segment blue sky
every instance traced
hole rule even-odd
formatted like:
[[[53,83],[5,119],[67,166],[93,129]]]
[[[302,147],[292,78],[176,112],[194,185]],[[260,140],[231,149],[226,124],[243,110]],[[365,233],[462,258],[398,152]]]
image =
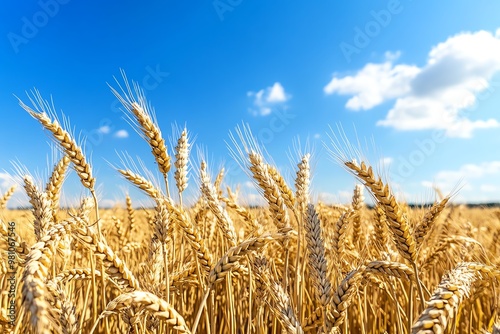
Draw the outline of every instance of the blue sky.
[[[108,86],[117,87],[114,76],[122,82],[120,68],[141,85],[154,108],[164,137],[172,137],[172,124],[185,125],[205,153],[213,175],[223,163],[229,169],[226,181],[229,185],[241,184],[241,192],[251,201],[258,201],[258,195],[245,173],[238,169],[227,148],[230,131],[243,122],[248,124],[292,185],[299,149],[305,151],[307,141],[313,152],[313,198],[331,202],[348,200],[355,183],[354,178],[332,161],[322,142],[332,148],[328,134],[340,124],[351,142],[362,141],[365,155],[388,177],[399,196],[409,201],[428,201],[434,198],[431,186],[436,183],[445,193],[462,186],[455,200],[473,202],[500,201],[500,122],[498,114],[500,101],[500,2],[482,1],[481,6],[467,1],[395,1],[309,2],[224,0],[199,3],[178,1],[118,2],[44,0],[4,3],[0,23],[0,110],[0,191],[4,192],[11,183],[9,175],[15,173],[12,161],[20,163],[44,182],[53,162],[50,140],[39,124],[20,108],[16,96],[27,102],[26,91],[35,88],[48,100],[52,97],[57,111],[67,116],[77,137],[87,137],[85,148],[94,168],[102,204],[109,205],[123,200],[125,191],[130,193],[136,203],[146,203],[143,196],[124,181],[108,163],[120,165],[119,151],[140,157],[152,171],[156,167],[147,145],[127,122]],[[86,194],[72,172],[64,188],[65,202],[72,203]],[[189,178],[191,193],[197,192],[195,165]],[[26,200],[18,189],[12,205],[22,204]],[[198,162],[194,148],[193,163]]]

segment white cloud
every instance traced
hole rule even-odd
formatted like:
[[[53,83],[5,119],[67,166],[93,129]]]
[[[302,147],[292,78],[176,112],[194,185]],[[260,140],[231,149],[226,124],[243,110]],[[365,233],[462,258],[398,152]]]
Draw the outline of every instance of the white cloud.
[[[386,169],[388,167],[393,163],[394,159],[391,157],[384,157],[380,159],[379,162],[380,165],[382,170]]]
[[[320,139],[321,138],[321,134],[319,133],[315,133],[313,136],[314,139]]]
[[[253,105],[255,106],[249,109],[252,114],[257,115],[264,116],[268,115],[272,112],[275,107],[279,106],[283,106],[291,99],[291,95],[286,93],[284,88],[279,82],[275,82],[272,86],[262,89],[257,92],[249,91],[246,96],[253,97]]]
[[[271,103],[280,102],[286,102],[287,98],[283,87],[279,82],[276,82],[271,88],[268,96],[267,97],[267,102]]]
[[[245,205],[256,206],[266,206],[267,204],[266,200],[263,197],[263,196],[257,193],[248,193],[241,197],[241,198],[244,202]]]
[[[345,105],[348,110],[367,110],[390,100],[395,100],[385,119],[378,121],[378,125],[391,127],[401,130],[443,129],[448,137],[471,137],[474,130],[479,129],[499,127],[500,123],[496,119],[480,120],[470,120],[469,115],[478,100],[487,98],[490,94],[480,94],[493,89],[491,80],[494,75],[500,72],[500,28],[495,35],[486,31],[460,33],[433,47],[428,55],[427,63],[422,67],[405,64],[394,65],[398,55],[386,54],[386,61],[380,64],[369,63],[354,75],[341,77],[337,75],[323,88],[326,94],[352,95]]]
[[[0,173],[0,191],[4,191],[4,192],[9,188],[15,184],[16,184],[16,182],[13,176],[7,173],[1,172]],[[4,194],[0,194],[0,196],[2,195]]]
[[[121,203],[117,200],[109,199],[103,199],[99,201],[99,203],[100,207],[107,208],[112,208]]]
[[[421,184],[423,187],[430,188],[434,188],[436,186],[433,182],[427,181],[422,181]]]
[[[127,131],[123,129],[116,131],[114,135],[114,136],[118,138],[127,138],[129,135]]]
[[[498,192],[499,190],[500,189],[496,186],[489,184],[483,184],[478,188],[483,192]]]
[[[342,190],[336,193],[324,192],[320,192],[318,195],[318,200],[326,204],[347,204],[351,202],[352,198],[352,191]]]
[[[254,183],[250,181],[246,181],[244,184],[244,185],[246,188],[255,189]]]
[[[468,197],[466,193],[462,194],[469,199],[473,201],[479,190],[479,191],[492,192],[500,186],[500,184],[492,184],[492,181],[500,179],[500,161],[492,161],[479,164],[466,164],[462,166],[457,170],[442,170],[435,175],[433,181],[426,180],[421,183],[423,186],[430,187],[438,186],[444,192],[450,192],[459,185],[461,185],[460,192],[470,192]],[[500,197],[498,195],[497,201]]]
[[[354,76],[348,76],[341,78],[334,77],[328,85],[324,87],[324,92],[328,94],[337,93],[341,95],[353,95],[346,104],[346,108],[357,111],[370,109],[389,99],[393,99],[408,93],[411,89],[410,84],[412,79],[420,70],[415,66],[401,65],[393,66],[392,60],[388,59],[383,64],[377,64],[369,63]]]
[[[110,133],[111,129],[109,126],[105,125],[100,127],[99,127],[97,131],[100,133],[105,134],[106,134]]]

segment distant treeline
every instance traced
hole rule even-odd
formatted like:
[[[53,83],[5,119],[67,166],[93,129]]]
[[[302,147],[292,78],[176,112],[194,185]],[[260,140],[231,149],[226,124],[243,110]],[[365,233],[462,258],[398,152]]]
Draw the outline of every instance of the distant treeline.
[[[468,208],[500,208],[500,202],[488,202],[486,203],[462,203],[448,204],[447,207],[462,205],[464,205]],[[428,207],[433,205],[433,203],[418,204],[414,203],[411,203],[407,205],[412,208]],[[15,210],[30,210],[33,208],[30,206],[20,206],[13,209]],[[249,208],[254,209],[259,209],[263,207],[259,206],[251,205]],[[74,209],[76,208],[65,207],[61,207],[61,210],[67,210]],[[111,210],[115,208],[104,208],[100,207],[100,209],[105,210]],[[143,209],[150,210],[154,210],[154,206],[149,208],[140,208]],[[367,208],[373,209],[373,205],[367,204]]]

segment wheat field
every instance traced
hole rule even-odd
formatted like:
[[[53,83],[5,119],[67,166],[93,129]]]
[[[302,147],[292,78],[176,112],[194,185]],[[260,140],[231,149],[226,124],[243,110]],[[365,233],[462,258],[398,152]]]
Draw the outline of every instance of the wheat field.
[[[272,164],[246,128],[234,134],[232,153],[259,189],[268,205],[261,207],[245,206],[236,189],[225,186],[224,171],[209,171],[206,161],[190,166],[191,142],[187,130],[181,131],[175,147],[167,147],[163,135],[142,94],[126,85],[125,89],[113,90],[150,149],[163,180],[157,181],[131,164],[117,167],[117,172],[152,199],[152,208],[137,208],[127,195],[125,208],[100,209],[91,163],[74,137],[57,119],[50,105],[37,94],[32,97],[32,105],[20,104],[51,135],[62,156],[44,182],[26,174],[19,185],[28,195],[32,210],[6,209],[14,187],[0,197],[1,258],[0,269],[1,300],[0,333],[414,333],[500,333],[498,314],[500,266],[500,209],[470,208],[450,202],[452,195],[440,194],[434,205],[415,207],[398,200],[391,186],[369,163],[352,154],[352,148],[332,145],[331,153],[358,182],[353,190],[351,203],[331,205],[311,200],[310,154],[306,152],[297,162],[293,184]],[[61,208],[59,199],[61,188],[69,168],[73,168],[89,196],[82,199],[79,208]],[[182,197],[188,185],[199,188],[199,196],[192,206]],[[369,206],[367,196],[374,200]]]

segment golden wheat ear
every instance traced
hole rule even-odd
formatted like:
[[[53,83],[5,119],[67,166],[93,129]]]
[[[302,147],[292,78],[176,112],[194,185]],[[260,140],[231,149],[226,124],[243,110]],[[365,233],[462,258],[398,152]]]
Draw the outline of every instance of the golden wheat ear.
[[[71,162],[71,161],[67,156],[63,156],[55,165],[52,172],[51,176],[46,184],[45,191],[49,200],[51,201],[52,205],[53,219],[56,223],[58,219],[58,214],[60,206],[60,196],[62,187],[64,182],[67,175],[67,170]]]
[[[313,287],[316,297],[319,301],[322,307],[326,307],[331,295],[331,283],[328,277],[327,272],[328,264],[321,225],[319,217],[313,205],[309,204],[307,207],[307,212],[304,227],[306,233],[308,260],[308,264],[311,270]]]
[[[305,154],[302,158],[300,162],[297,166],[298,168],[296,175],[295,185],[296,193],[295,195],[299,212],[303,215],[306,213],[308,202],[309,204],[310,180],[311,179],[310,172],[310,154]]]
[[[151,293],[143,291],[133,291],[133,292],[122,294],[117,297],[108,304],[100,316],[98,320],[99,321],[120,310],[138,307],[142,308],[146,312],[151,314],[162,320],[173,328],[182,333],[191,333],[184,319],[172,305],[155,295]],[[90,333],[94,332],[98,324],[96,321]]]
[[[150,146],[153,155],[160,171],[164,178],[167,196],[170,197],[168,185],[168,178],[167,174],[170,170],[171,166],[171,159],[168,153],[167,148],[155,115],[153,108],[147,103],[144,91],[136,82],[132,82],[132,88],[124,72],[122,71],[124,86],[120,85],[119,81],[115,79],[118,86],[118,90],[110,86],[112,92],[122,104],[125,109],[128,118],[131,124]]]
[[[339,136],[333,134],[332,143],[333,149],[329,149],[331,155],[336,160],[348,171],[356,177],[359,181],[363,183],[377,203],[381,206],[387,219],[387,226],[391,233],[397,249],[402,257],[412,264],[415,274],[415,282],[418,289],[421,307],[425,309],[425,303],[423,291],[424,286],[419,277],[417,261],[417,243],[411,226],[401,204],[396,199],[388,183],[383,181],[379,174],[375,175],[373,168],[362,159],[360,145],[358,139],[358,148],[354,147],[347,138],[345,133],[342,129]],[[345,147],[341,146],[344,142]],[[357,161],[361,158],[360,162]]]
[[[201,192],[203,195],[208,206],[217,219],[217,223],[224,236],[230,247],[234,247],[236,244],[236,233],[234,228],[234,224],[232,220],[224,207],[220,204],[219,199],[218,192],[214,185],[211,182],[209,175],[207,171],[205,162],[202,162],[200,170],[201,188]]]
[[[439,284],[428,302],[426,307],[412,327],[412,334],[423,333],[445,333],[448,327],[449,322],[457,317],[458,311],[464,299],[469,298],[472,284],[478,280],[496,277],[500,274],[498,269],[478,263],[461,263],[442,278]]]
[[[182,194],[186,189],[188,185],[189,157],[191,144],[188,131],[185,127],[181,133],[177,141],[177,145],[175,147],[175,156],[176,160],[174,164],[176,170],[174,176],[179,195],[179,199],[182,207]]]
[[[96,219],[94,224],[97,224],[99,233],[101,236],[101,226],[99,217],[98,202],[95,187],[95,179],[93,175],[91,166],[83,152],[82,148],[76,141],[71,134],[62,127],[56,116],[55,109],[53,102],[51,104],[42,98],[39,92],[35,90],[32,97],[29,97],[34,109],[28,106],[19,99],[20,106],[30,114],[34,118],[39,121],[42,126],[51,133],[53,139],[57,145],[70,160],[83,186],[89,190],[94,200],[95,212]],[[67,126],[69,128],[69,121],[65,120]]]
[[[31,176],[27,175],[24,178],[24,184],[25,190],[29,197],[30,204],[32,205],[32,209],[34,217],[34,221],[33,221],[35,237],[38,242],[42,237],[44,237],[49,229],[53,223],[53,218],[52,203],[48,198],[47,193],[41,192],[35,183]]]
[[[17,186],[15,185],[14,185],[10,187],[2,197],[0,197],[0,209],[4,209],[5,208],[8,201],[11,198],[15,191]]]
[[[95,184],[95,179],[92,174],[92,169],[85,156],[80,145],[78,145],[72,135],[63,128],[55,115],[54,107],[50,105],[47,101],[42,98],[38,91],[35,91],[30,99],[35,109],[28,106],[19,100],[20,105],[24,109],[34,118],[38,120],[43,127],[51,133],[54,140],[65,154],[71,161],[75,170],[77,173],[83,186],[93,192],[95,192],[94,188]]]

